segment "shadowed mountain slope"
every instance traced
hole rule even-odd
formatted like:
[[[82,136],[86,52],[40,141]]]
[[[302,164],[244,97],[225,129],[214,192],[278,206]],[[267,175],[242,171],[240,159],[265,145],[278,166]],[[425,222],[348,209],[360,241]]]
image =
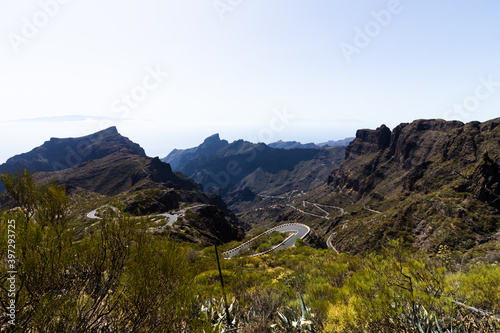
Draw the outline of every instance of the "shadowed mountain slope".
[[[176,161],[172,164],[177,166],[178,170],[184,173],[197,182],[202,184],[205,191],[220,194],[232,208],[239,209],[236,207],[244,201],[253,201],[257,196],[278,195],[294,190],[305,191],[310,190],[325,183],[329,174],[334,167],[339,165],[343,158],[345,147],[341,147],[290,149],[282,149],[272,148],[262,143],[256,144],[241,140],[229,143],[216,135],[206,139],[204,143],[198,147],[183,152],[173,151],[164,161]]]
[[[40,172],[36,174],[35,178],[43,182],[49,179],[53,179],[62,184],[70,191],[75,188],[80,188],[108,196],[112,196],[124,192],[129,192],[144,188],[159,186],[167,188],[181,189],[195,191],[200,191],[199,185],[182,174],[173,172],[168,164],[162,162],[157,158],[153,158],[136,155],[120,151],[99,159],[88,161],[71,168],[54,172]]]
[[[54,171],[63,170],[77,165],[83,162],[104,157],[118,151],[142,156],[146,156],[145,152],[139,145],[120,135],[115,127],[108,128],[90,135],[76,138],[52,138],[39,147],[35,148],[29,152],[17,155],[8,159],[4,164],[0,165],[0,172],[11,172],[20,170],[25,168],[31,171]]]
[[[76,229],[81,230],[80,226],[90,224],[85,217],[91,210],[107,205],[121,208],[124,212],[138,216],[142,216],[184,209],[188,206],[195,206],[198,218],[155,231],[159,233],[169,232],[176,239],[209,245],[243,238],[243,231],[237,218],[227,207],[219,195],[203,193],[200,185],[180,172],[173,172],[170,165],[157,158],[147,157],[141,147],[119,134],[116,128],[111,128],[82,138],[52,139],[28,153],[18,155],[8,160],[2,172],[10,172],[25,169],[39,171],[34,173],[34,180],[42,184],[53,182],[64,185],[71,199],[70,209],[75,220]],[[6,196],[3,203],[9,208],[16,205]]]
[[[375,130],[359,130],[354,141],[347,147],[345,162],[330,175],[327,187],[311,196],[308,200],[321,200],[344,207],[346,214],[330,221],[320,221],[324,232],[337,231],[334,240],[340,250],[355,252],[378,249],[391,239],[401,238],[417,247],[429,251],[437,251],[440,245],[448,245],[451,249],[464,250],[480,247],[487,248],[499,243],[500,209],[500,117],[486,122],[471,122],[466,124],[456,121],[432,120],[417,120],[411,123],[402,123],[391,131],[384,125]]]
[[[500,117],[483,123],[436,120],[421,120],[400,124],[392,130],[383,125],[375,130],[363,129],[357,131],[356,138],[345,150],[345,160],[328,176],[328,182],[306,193],[290,193],[286,196],[265,198],[259,206],[245,212],[241,218],[247,221],[266,221],[270,225],[280,222],[299,222],[308,224],[319,237],[313,246],[326,247],[325,243],[328,238],[337,251],[352,253],[377,251],[386,246],[391,240],[400,239],[406,244],[429,252],[438,253],[440,246],[446,246],[453,251],[466,252],[471,256],[497,257],[500,240]]]
[[[329,183],[335,190],[345,194],[355,200],[360,200],[367,203],[387,199],[399,194],[415,192],[426,193],[437,190],[448,184],[456,183],[455,188],[461,191],[468,191],[495,207],[500,209],[500,200],[495,200],[500,193],[498,167],[500,160],[499,128],[500,118],[483,123],[475,122],[464,124],[457,121],[431,120],[422,120],[401,124],[391,131],[383,125],[375,130],[359,130],[355,140],[346,148],[346,157],[340,168],[334,171],[329,178]]]

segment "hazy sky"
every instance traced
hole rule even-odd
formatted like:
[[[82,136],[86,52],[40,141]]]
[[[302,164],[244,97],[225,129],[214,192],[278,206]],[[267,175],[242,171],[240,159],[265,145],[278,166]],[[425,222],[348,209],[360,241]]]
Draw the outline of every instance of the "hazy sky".
[[[197,145],[207,136],[217,132],[230,141],[240,138],[255,141],[297,140],[304,142],[318,142],[353,136],[357,128],[374,128],[384,123],[390,127],[419,118],[436,118],[483,121],[499,116],[500,104],[500,3],[496,0],[473,1],[457,0],[404,0],[398,1],[296,0],[68,0],[12,1],[2,0],[0,4],[0,107],[2,114],[0,124],[0,163],[15,154],[27,151],[53,137],[77,137],[115,125],[121,133],[143,146],[150,156],[165,156],[174,148],[185,148]]]

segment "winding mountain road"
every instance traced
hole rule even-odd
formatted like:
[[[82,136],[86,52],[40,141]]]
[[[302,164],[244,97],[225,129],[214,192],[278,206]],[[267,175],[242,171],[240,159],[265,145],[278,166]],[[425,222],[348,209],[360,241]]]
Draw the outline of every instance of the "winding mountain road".
[[[163,216],[169,218],[169,219],[168,223],[164,225],[159,227],[158,229],[163,229],[167,226],[169,226],[173,225],[174,221],[175,223],[176,221],[180,215],[178,214],[162,213],[155,216]]]
[[[325,215],[315,214],[304,210],[299,208],[295,206],[295,203],[290,197],[288,193],[286,198],[292,203],[285,204],[285,206],[289,207],[305,215],[307,215],[328,220],[330,220],[330,212],[324,209],[325,208],[334,209],[340,211],[340,216],[345,215],[345,209],[342,207],[330,205],[321,204],[304,200],[302,200],[302,207],[306,208],[308,205],[312,205],[312,206]],[[326,243],[328,248],[333,249],[338,255],[339,253],[333,244],[333,238],[338,233],[334,232],[328,237]],[[285,199],[285,197],[275,196],[260,196],[264,199],[272,198],[273,199]],[[382,213],[371,209],[365,206],[364,208],[372,212],[377,213]],[[347,227],[347,223],[342,226],[342,230]],[[249,245],[245,247],[247,249]]]
[[[326,245],[327,243],[327,247],[333,249],[338,255],[339,253],[333,245],[332,243],[332,239],[336,234],[336,232],[333,232],[329,237],[327,240]]]
[[[222,255],[229,259],[237,255],[241,252],[249,248],[252,242],[269,233],[274,231],[292,233],[291,235],[286,238],[283,242],[264,252],[255,255],[253,256],[263,255],[276,250],[294,246],[296,241],[298,238],[302,239],[310,232],[310,228],[304,224],[294,223],[289,223],[284,225],[278,226],[270,229],[256,237],[255,237],[234,249],[224,252]],[[197,206],[187,207],[173,213],[163,213],[151,215],[133,217],[136,218],[160,216],[169,218],[168,223],[157,228],[159,229],[163,229],[167,226],[173,225],[179,217],[183,216],[186,210],[198,207],[207,206],[206,204],[197,205]],[[94,209],[85,216],[90,219],[102,219],[97,214],[98,209]],[[117,209],[111,206],[102,206],[104,207],[109,207],[116,211]]]
[[[133,217],[133,218],[152,217],[157,216],[161,216],[169,218],[169,219],[168,223],[157,228],[159,229],[163,229],[167,226],[171,226],[178,218],[178,217],[182,216],[186,209],[193,208],[201,206],[205,206],[203,205],[199,205],[197,206],[189,207],[181,210],[173,214],[169,213],[164,213],[149,215]],[[87,218],[92,219],[101,219],[101,217],[97,215],[98,208],[89,212],[86,216]],[[106,206],[112,208],[115,212],[118,211],[117,208],[110,206]]]
[[[327,211],[320,207],[334,208],[332,209],[334,209],[340,210],[341,215],[344,215],[344,209],[341,207],[319,204],[306,201],[302,201],[302,206],[306,208],[308,204],[313,206],[324,214],[323,216],[305,211],[299,208],[298,208],[291,204],[287,204],[285,205],[296,210],[306,215],[308,215],[328,220],[330,219],[329,214],[330,216],[330,212]]]
[[[90,212],[86,215],[87,218],[92,219],[100,219],[102,218],[96,215],[97,214],[97,210],[97,209]]]
[[[254,255],[255,256],[259,255],[263,255],[276,250],[290,247],[294,246],[297,239],[299,238],[303,239],[310,231],[309,227],[305,225],[297,223],[291,223],[283,225],[267,230],[267,231],[237,247],[223,253],[223,256],[229,259],[237,255],[241,252],[249,248],[252,242],[265,235],[269,233],[274,231],[283,232],[292,232],[293,234],[280,244],[265,252]]]
[[[103,208],[108,207],[112,209],[116,212],[118,213],[118,209],[112,206],[106,205],[104,206],[103,206],[90,212],[86,215],[87,218],[92,219],[101,219],[101,217],[97,216],[97,210]]]

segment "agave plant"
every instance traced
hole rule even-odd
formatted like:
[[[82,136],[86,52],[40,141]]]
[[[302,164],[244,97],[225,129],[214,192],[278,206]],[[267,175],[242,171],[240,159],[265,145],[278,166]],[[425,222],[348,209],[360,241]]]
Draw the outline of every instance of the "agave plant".
[[[213,328],[217,331],[225,333],[228,332],[234,332],[249,323],[256,314],[252,306],[245,315],[240,311],[239,303],[235,298],[228,307],[228,311],[230,319],[230,326],[227,325],[227,314],[226,314],[224,298],[220,298],[215,298],[207,300],[202,304],[200,312],[206,319],[212,323]]]
[[[402,314],[402,316],[408,323],[410,327],[416,329],[420,333],[458,333],[467,332],[462,322],[459,326],[454,326],[454,321],[452,316],[451,320],[450,327],[446,329],[442,328],[436,315],[428,312],[425,307],[417,305],[415,313],[411,316],[406,316]]]
[[[307,308],[303,299],[301,295],[298,292],[297,295],[301,308],[301,313],[299,314],[294,310],[286,306],[286,314],[279,312],[278,313],[279,322],[271,327],[275,328],[279,328],[281,332],[294,333],[316,333],[316,329],[314,328],[313,323],[310,318],[315,316],[310,312],[310,308]]]

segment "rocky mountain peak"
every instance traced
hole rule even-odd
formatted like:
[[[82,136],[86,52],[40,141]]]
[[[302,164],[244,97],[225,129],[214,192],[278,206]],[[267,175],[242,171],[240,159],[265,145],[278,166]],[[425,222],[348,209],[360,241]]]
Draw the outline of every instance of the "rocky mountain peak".
[[[220,137],[219,133],[216,133],[208,137],[204,140],[203,144],[208,144],[212,142],[218,142],[220,141]]]
[[[389,147],[391,140],[391,131],[386,125],[382,125],[375,130],[365,129],[361,129],[356,132],[356,139],[350,143],[346,149],[346,153],[345,158],[351,157],[352,158],[373,152],[379,151]]]
[[[224,140],[221,140],[219,134],[217,133],[206,138],[203,143],[199,146],[198,145],[197,153],[205,153],[209,152],[210,153],[215,151],[228,144],[228,141]]]
[[[0,166],[0,171],[17,171],[25,168],[31,171],[56,171],[70,168],[84,162],[105,157],[118,152],[139,155],[145,157],[146,154],[143,148],[120,134],[115,126],[113,126],[95,133],[81,137],[71,138],[52,138],[40,146],[35,148],[29,152],[17,155],[7,160],[7,162]]]

